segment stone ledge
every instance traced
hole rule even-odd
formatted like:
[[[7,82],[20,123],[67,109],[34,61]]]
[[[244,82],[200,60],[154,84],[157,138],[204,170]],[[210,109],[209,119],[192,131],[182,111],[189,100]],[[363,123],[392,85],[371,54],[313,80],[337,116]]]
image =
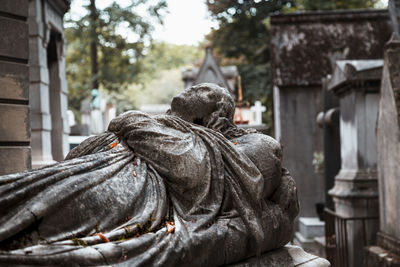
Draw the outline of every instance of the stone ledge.
[[[317,267],[326,267],[331,265],[327,260],[311,254],[307,253],[301,248],[297,246],[287,245],[285,247],[272,251],[267,252],[261,255],[258,261],[257,257],[252,257],[241,262],[229,265],[227,266],[234,267],[247,267],[264,266],[275,267],[288,266]]]
[[[380,247],[376,246],[370,246],[365,248],[366,257],[364,258],[366,259],[365,266],[368,267],[400,267],[400,255],[397,255],[390,252]]]

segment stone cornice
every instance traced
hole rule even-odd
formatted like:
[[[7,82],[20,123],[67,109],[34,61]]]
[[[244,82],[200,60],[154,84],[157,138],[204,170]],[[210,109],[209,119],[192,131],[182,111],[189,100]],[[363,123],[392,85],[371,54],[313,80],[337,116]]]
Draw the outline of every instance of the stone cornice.
[[[357,90],[361,89],[368,92],[378,92],[381,78],[382,74],[383,64],[384,63],[382,59],[376,59],[374,60],[340,60],[336,61],[334,68],[333,73],[328,82],[327,86],[328,90],[333,92],[339,96],[343,95],[353,90]]]
[[[58,13],[62,16],[69,10],[71,2],[70,0],[47,0],[47,3]]]
[[[322,23],[327,22],[347,22],[351,21],[358,22],[364,20],[389,20],[389,12],[385,9],[380,10],[372,9],[361,9],[359,10],[347,10],[343,11],[339,10],[335,11],[326,11],[304,12],[298,13],[282,14],[271,16],[271,25],[287,24],[312,23],[318,22]]]

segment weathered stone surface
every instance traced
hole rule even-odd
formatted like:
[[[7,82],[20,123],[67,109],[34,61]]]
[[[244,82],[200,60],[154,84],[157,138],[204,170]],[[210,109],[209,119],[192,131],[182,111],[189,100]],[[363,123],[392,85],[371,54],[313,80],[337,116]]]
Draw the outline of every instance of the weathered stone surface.
[[[383,59],[375,59],[373,60],[340,60],[336,61],[334,65],[333,70],[331,77],[328,82],[327,87],[337,95],[346,94],[348,91],[348,87],[344,86],[347,84],[362,84],[365,86],[355,86],[359,89],[364,90],[372,90],[376,91],[380,89],[376,85],[380,83],[381,78],[382,74],[383,63]]]
[[[286,246],[280,249],[268,252],[261,255],[260,258],[254,257],[238,263],[227,266],[234,267],[255,267],[259,266],[278,267],[283,267],[281,266],[290,267],[298,266],[307,267],[326,267],[331,266],[329,262],[325,259],[307,253],[301,248],[297,246],[286,245]]]
[[[399,192],[400,186],[399,180],[400,174],[400,167],[398,163],[400,162],[400,126],[399,122],[400,110],[400,66],[399,62],[400,58],[400,40],[392,40],[387,47],[385,55],[385,64],[383,72],[377,129],[378,174],[379,180],[379,190],[381,214],[380,219],[380,231],[395,241],[381,242],[385,249],[386,248],[400,255],[400,229],[399,225],[400,219],[400,196]],[[381,237],[382,241],[387,238]],[[389,247],[390,242],[394,245]]]
[[[378,216],[379,212],[377,180],[377,161],[375,127],[377,122],[379,99],[380,80],[383,64],[382,60],[337,60],[335,70],[329,82],[329,90],[333,91],[340,99],[340,126],[341,148],[341,168],[335,179],[335,185],[329,192],[335,203],[335,213],[343,217],[376,217],[376,220],[369,219],[365,223],[365,230],[360,220],[347,225],[347,237],[348,259],[350,266],[358,266],[363,264],[364,260],[360,255],[365,245],[375,243],[378,226]]]
[[[5,146],[0,146],[0,173],[3,175],[19,172],[25,171],[26,169],[30,168],[31,164],[30,147]]]
[[[365,248],[366,258],[365,256],[366,260],[364,266],[369,267],[400,267],[400,257],[397,255],[392,253],[391,251],[383,249],[382,247],[376,246],[370,246]]]
[[[28,1],[19,0],[13,1],[5,0],[0,3],[0,101],[0,175],[26,170],[31,167],[30,160],[30,149],[29,144],[30,140],[29,107],[29,92],[28,88],[29,84],[28,61],[28,25],[26,22],[26,17],[28,13]]]
[[[28,15],[28,7],[29,1],[23,0],[2,0],[1,3],[0,7],[0,11],[6,13],[15,15],[19,16],[24,17],[26,18]]]
[[[398,0],[389,0],[388,10],[389,10],[390,15],[393,27],[393,30],[397,37],[400,37],[400,1]]]
[[[32,161],[32,166],[37,167],[41,167],[49,164],[53,164],[56,163],[53,159],[51,155],[51,143],[46,140],[51,140],[51,134],[50,130],[41,129],[39,130],[32,128],[31,133],[31,139]]]
[[[290,241],[293,230],[293,222],[299,211],[296,187],[288,171],[281,166],[281,147],[273,138],[259,134],[252,130],[239,129],[233,124],[234,103],[229,91],[214,84],[200,84],[184,91],[172,100],[170,114],[152,117],[137,111],[127,112],[112,120],[106,133],[87,139],[68,154],[65,161],[33,171],[0,177],[0,220],[0,265],[63,265],[72,263],[76,265],[165,266],[217,266],[237,262],[263,252],[282,247]],[[302,257],[294,256],[295,251],[288,249],[288,254],[295,265],[303,261]],[[167,233],[166,224],[175,226],[173,232]],[[92,234],[103,232],[100,236]]]
[[[386,10],[378,10],[360,11],[352,11],[317,12],[271,16],[271,68],[273,77],[274,93],[275,136],[283,145],[285,152],[284,163],[294,174],[300,192],[299,197],[302,208],[300,215],[308,217],[317,216],[315,207],[316,203],[325,202],[324,195],[324,180],[321,173],[316,173],[313,165],[314,153],[321,153],[323,149],[323,131],[316,124],[317,115],[322,109],[322,79],[333,72],[333,63],[338,59],[372,59],[381,58],[385,42],[390,38],[391,30],[389,16]]]
[[[11,62],[3,62],[0,66],[0,98],[7,99],[28,100],[29,96],[29,77],[28,66],[24,64],[20,64]]]
[[[0,104],[0,142],[30,142],[30,131],[29,110],[29,106],[24,105]]]
[[[280,112],[277,113],[280,118],[274,122],[280,124],[280,133],[274,136],[282,143],[285,152],[283,160],[288,169],[292,170],[296,170],[294,177],[299,191],[299,199],[301,207],[300,216],[311,217],[317,217],[315,204],[319,202],[324,202],[324,180],[321,173],[316,173],[312,164],[314,152],[322,151],[322,132],[318,127],[315,119],[318,113],[322,108],[321,92],[315,88],[287,88],[281,89],[275,94],[275,98],[279,93],[279,108]],[[310,187],[311,183],[314,186]]]
[[[396,20],[395,27],[396,32],[386,46],[382,79],[378,118],[376,131],[377,141],[377,161],[379,186],[380,230],[377,235],[377,246],[370,246],[365,249],[366,260],[365,266],[370,267],[374,266],[385,267],[400,267],[400,230],[399,226],[400,216],[400,197],[398,193],[400,188],[399,180],[400,174],[400,168],[398,163],[400,162],[400,120],[400,88],[399,84],[400,80],[400,43],[398,35],[398,18],[393,18]],[[390,1],[390,5],[399,4],[399,1]],[[394,15],[398,16],[398,10],[395,10]]]
[[[65,50],[63,36],[63,17],[69,6],[70,1],[66,0],[44,1],[46,0],[31,0],[29,3],[29,21],[30,83],[31,123],[32,129],[35,133],[34,137],[37,143],[32,146],[33,150],[40,149],[33,154],[34,167],[38,167],[48,164],[52,164],[54,159],[60,161],[65,157],[69,150],[68,140],[69,128],[67,121],[67,94],[68,90],[65,73]],[[39,139],[50,134],[50,138]]]
[[[383,54],[382,48],[389,39],[392,31],[387,10],[361,11],[351,11],[319,12],[310,13],[281,15],[271,17],[271,45],[272,49],[271,60],[274,84],[280,87],[287,86],[310,86],[321,85],[321,78],[332,73],[332,66],[336,59],[371,59],[382,58]]]
[[[299,219],[299,229],[301,234],[306,238],[311,238],[324,236],[324,226],[325,226],[324,222],[319,220],[318,218],[312,217],[311,218],[307,217],[302,217],[300,218]]]
[[[12,19],[0,16],[0,41],[2,45],[0,47],[0,56],[3,56],[28,60],[28,27],[26,22]]]

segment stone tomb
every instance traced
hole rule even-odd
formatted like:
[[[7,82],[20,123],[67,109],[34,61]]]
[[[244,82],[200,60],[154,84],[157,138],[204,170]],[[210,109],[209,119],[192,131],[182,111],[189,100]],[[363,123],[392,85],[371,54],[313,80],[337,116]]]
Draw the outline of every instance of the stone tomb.
[[[376,162],[377,164],[375,130],[378,111],[379,91],[383,60],[338,60],[331,78],[328,82],[328,89],[336,94],[340,99],[340,132],[341,154],[341,169],[335,179],[335,185],[329,192],[334,201],[336,214],[344,218],[376,218],[365,220],[365,227],[361,220],[349,220],[345,226],[347,233],[347,240],[349,266],[360,266],[363,262],[362,252],[365,245],[373,243],[375,239],[375,234],[378,228],[378,199]],[[337,228],[336,233],[337,239],[341,238]]]
[[[389,42],[386,49],[381,89],[381,95],[379,105],[379,112],[376,132],[377,136],[377,162],[379,186],[379,194],[380,224],[379,231],[377,235],[378,246],[367,247],[366,266],[400,266],[400,228],[399,224],[400,220],[400,168],[399,164],[400,160],[400,68],[400,41],[396,38]]]
[[[316,204],[325,202],[326,187],[322,172],[316,172],[313,165],[314,155],[322,153],[323,149],[323,130],[318,127],[316,120],[318,113],[322,111],[322,79],[333,71],[332,67],[336,60],[353,58],[364,59],[370,59],[381,58],[384,45],[391,35],[391,26],[387,10],[312,12],[308,13],[271,16],[271,58],[274,93],[275,138],[281,142],[285,152],[284,163],[294,174],[298,189],[301,209],[300,217],[317,217]]]

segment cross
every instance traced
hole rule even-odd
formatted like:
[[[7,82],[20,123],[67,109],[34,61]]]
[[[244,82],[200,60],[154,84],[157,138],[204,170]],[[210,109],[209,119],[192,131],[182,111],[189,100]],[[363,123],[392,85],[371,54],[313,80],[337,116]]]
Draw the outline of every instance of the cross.
[[[255,120],[254,124],[259,125],[263,124],[262,123],[262,112],[264,112],[266,111],[266,107],[261,105],[261,102],[256,100],[254,106],[251,106],[250,110],[255,113]]]

